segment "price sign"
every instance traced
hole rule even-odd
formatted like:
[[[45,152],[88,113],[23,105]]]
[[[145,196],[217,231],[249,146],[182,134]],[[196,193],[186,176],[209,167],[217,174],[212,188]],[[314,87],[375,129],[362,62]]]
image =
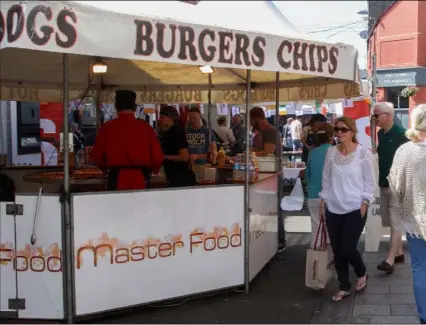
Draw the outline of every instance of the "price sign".
[[[342,102],[343,108],[350,107],[354,107],[353,102],[351,99],[344,99]]]
[[[229,115],[228,105],[225,103],[219,103],[221,104],[217,104],[217,114],[220,115],[225,115],[225,116]]]
[[[232,106],[231,110],[232,116],[239,114],[240,114],[240,111],[238,106]]]

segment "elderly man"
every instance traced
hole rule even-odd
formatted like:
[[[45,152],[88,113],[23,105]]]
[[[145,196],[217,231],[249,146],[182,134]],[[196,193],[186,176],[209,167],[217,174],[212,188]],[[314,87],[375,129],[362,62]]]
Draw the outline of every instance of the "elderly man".
[[[390,219],[389,209],[390,203],[390,195],[389,184],[387,178],[388,177],[395,153],[400,146],[408,141],[405,135],[405,129],[400,125],[394,123],[394,107],[392,103],[386,102],[382,102],[374,105],[372,118],[376,119],[376,125],[381,128],[378,134],[378,146],[377,150],[379,161],[379,176],[380,198],[380,212],[382,220],[382,227],[391,227],[391,234],[390,245],[387,258],[378,265],[378,270],[385,272],[389,274],[393,273],[395,263],[404,263],[405,260],[401,240],[402,234],[393,220]]]

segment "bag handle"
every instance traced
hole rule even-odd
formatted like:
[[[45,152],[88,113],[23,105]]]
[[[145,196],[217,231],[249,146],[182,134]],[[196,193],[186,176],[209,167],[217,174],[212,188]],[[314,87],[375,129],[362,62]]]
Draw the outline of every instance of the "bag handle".
[[[324,217],[321,217],[319,225],[317,232],[315,241],[314,246],[314,250],[317,250],[318,247],[322,247],[325,248],[326,246],[327,238],[327,234]],[[320,233],[322,234],[321,239],[320,246],[317,246],[318,241]]]

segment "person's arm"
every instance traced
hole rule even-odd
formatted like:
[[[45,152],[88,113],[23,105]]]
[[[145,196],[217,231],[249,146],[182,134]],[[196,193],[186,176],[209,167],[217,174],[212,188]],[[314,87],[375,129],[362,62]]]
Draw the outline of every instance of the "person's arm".
[[[264,141],[264,145],[263,150],[257,152],[256,155],[259,156],[265,156],[270,155],[275,153],[277,138],[280,134],[274,129],[269,129],[268,131],[263,133]]]
[[[236,141],[235,137],[232,130],[230,129],[229,128],[227,133],[228,141],[231,144],[229,145],[233,145]]]
[[[102,126],[99,131],[96,137],[91,153],[91,157],[94,163],[99,169],[104,170],[106,169],[106,150],[107,146],[106,139],[106,132],[105,126]]]
[[[321,203],[320,204],[321,208],[324,208],[327,201],[328,197],[331,187],[332,165],[331,149],[330,147],[327,151],[324,163],[324,166],[322,178],[322,189],[319,195],[321,199]]]
[[[361,155],[363,155],[361,163],[363,175],[363,199],[369,202],[367,204],[373,204],[375,197],[376,181],[374,173],[373,158],[371,151],[366,148],[362,148],[366,151]]]
[[[159,141],[154,129],[150,127],[148,129],[150,142],[151,144],[151,164],[150,168],[152,172],[158,174],[163,163],[164,159],[164,155]]]
[[[404,165],[405,158],[402,151],[398,149],[395,154],[392,166],[388,177],[387,178],[389,182],[389,188],[391,193],[390,198],[390,210],[389,212],[392,219],[396,222],[398,227],[402,220],[401,216],[403,215],[402,203],[403,203],[405,195],[404,190],[406,186],[405,181],[405,175],[406,171]]]

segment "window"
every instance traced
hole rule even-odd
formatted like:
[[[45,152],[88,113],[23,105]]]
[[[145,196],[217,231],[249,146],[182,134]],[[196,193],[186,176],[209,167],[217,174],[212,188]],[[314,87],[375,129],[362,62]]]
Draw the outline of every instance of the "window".
[[[396,109],[395,112],[395,121],[396,123],[400,123],[405,129],[408,129],[409,123],[409,110],[407,109]]]
[[[403,108],[404,109],[408,109],[409,107],[409,98],[408,98],[401,96],[401,91],[405,88],[403,87],[393,87],[391,88],[386,88],[387,97],[386,101],[391,102],[392,102],[395,108],[395,109],[399,109]]]
[[[33,154],[41,152],[40,139],[40,107],[38,102],[17,102],[17,150],[19,155]]]

